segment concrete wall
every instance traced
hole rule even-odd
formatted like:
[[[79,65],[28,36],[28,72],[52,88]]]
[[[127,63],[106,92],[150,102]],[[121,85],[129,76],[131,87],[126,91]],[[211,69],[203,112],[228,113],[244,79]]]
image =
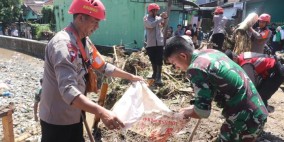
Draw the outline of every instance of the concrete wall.
[[[44,59],[45,53],[45,48],[47,44],[47,42],[41,42],[39,41],[22,38],[7,36],[0,35],[0,48],[4,48],[27,54],[37,58]],[[96,47],[101,54],[106,56],[110,56],[111,53],[113,53],[113,47],[103,46],[96,45]],[[129,52],[131,52],[130,50]]]
[[[3,48],[14,50],[19,52],[27,54],[41,59],[45,59],[44,58],[45,47],[47,43],[37,41],[28,39],[20,38],[15,37],[7,36],[0,35],[0,47]]]

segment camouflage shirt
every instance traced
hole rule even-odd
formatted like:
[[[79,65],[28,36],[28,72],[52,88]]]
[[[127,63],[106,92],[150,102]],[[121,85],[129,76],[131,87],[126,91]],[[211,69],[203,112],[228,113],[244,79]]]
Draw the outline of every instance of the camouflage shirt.
[[[268,113],[265,107],[261,98],[252,82],[249,78],[245,72],[241,67],[231,60],[224,54],[216,50],[209,49],[209,50],[196,51],[193,53],[191,62],[187,70],[187,74],[191,81],[193,85],[195,93],[195,97],[194,110],[200,117],[204,118],[209,117],[211,110],[211,104],[213,100],[217,102],[218,106],[222,107],[223,109],[222,113],[226,119],[227,118],[237,113],[242,112],[246,110],[253,113],[254,117],[265,118],[267,117]]]

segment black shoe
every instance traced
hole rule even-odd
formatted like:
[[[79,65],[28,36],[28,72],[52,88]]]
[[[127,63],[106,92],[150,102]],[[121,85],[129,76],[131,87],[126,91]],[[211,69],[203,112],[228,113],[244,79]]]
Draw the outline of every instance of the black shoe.
[[[152,67],[153,73],[151,78],[148,79],[155,79],[157,74],[157,65],[156,64],[152,64]]]

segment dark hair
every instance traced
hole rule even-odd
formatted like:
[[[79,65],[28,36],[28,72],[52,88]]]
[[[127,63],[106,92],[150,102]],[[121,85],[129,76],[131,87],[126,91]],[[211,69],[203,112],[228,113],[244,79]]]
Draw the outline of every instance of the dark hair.
[[[87,18],[91,17],[90,16],[86,14],[80,13],[77,13],[73,14],[73,20],[77,18],[76,17],[80,14],[83,15]]]
[[[192,40],[191,41],[190,37],[186,36],[176,36],[169,38],[166,44],[164,54],[164,58],[167,60],[171,55],[181,52],[185,52],[191,54],[192,54],[193,50],[194,50],[194,46]]]
[[[220,15],[224,13],[222,12],[217,12],[219,13],[215,12],[214,15]]]

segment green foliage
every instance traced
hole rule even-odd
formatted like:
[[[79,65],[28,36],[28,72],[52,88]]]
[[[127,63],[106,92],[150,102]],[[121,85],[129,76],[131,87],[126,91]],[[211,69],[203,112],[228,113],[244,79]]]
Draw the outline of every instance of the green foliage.
[[[48,5],[50,6],[44,6],[41,12],[43,16],[42,18],[43,22],[43,23],[48,24],[50,24],[50,28],[53,29],[55,28],[55,23],[56,25],[55,21],[54,8],[52,5]]]
[[[19,21],[19,19],[22,13],[21,4],[22,6],[22,0],[0,0],[0,21],[1,21],[6,24],[9,24],[13,22]]]
[[[31,24],[33,37],[36,37],[34,38],[40,40],[44,39],[48,39],[47,35],[45,34],[49,34],[53,32],[50,30],[50,25],[48,24]]]

